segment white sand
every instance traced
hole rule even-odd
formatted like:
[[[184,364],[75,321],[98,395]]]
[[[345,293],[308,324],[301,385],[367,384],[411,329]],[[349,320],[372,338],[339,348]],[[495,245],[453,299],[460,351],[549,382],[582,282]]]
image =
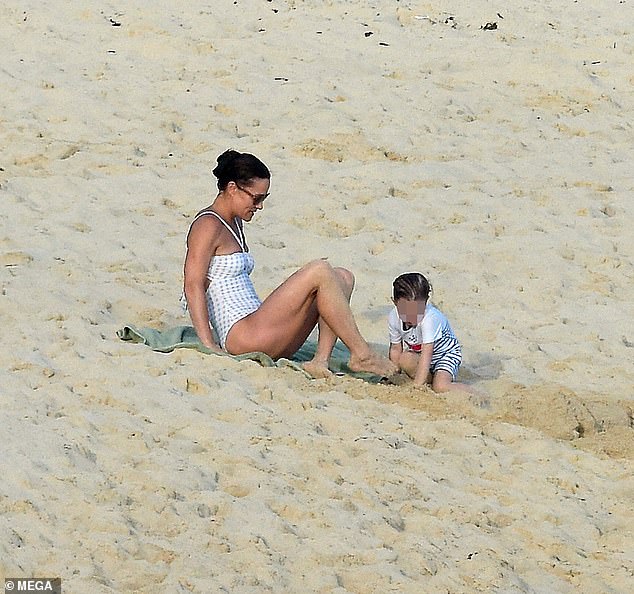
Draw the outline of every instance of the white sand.
[[[0,576],[60,575],[65,593],[104,592],[598,593],[631,591],[633,559],[634,358],[633,242],[634,9],[630,1],[500,3],[359,1],[68,2],[7,0],[0,21],[0,136],[2,387],[0,410]],[[426,272],[435,288],[435,301],[449,317],[464,346],[463,378],[490,394],[490,408],[479,409],[461,395],[439,397],[407,387],[373,386],[356,380],[310,381],[288,369],[268,369],[186,351],[165,355],[118,341],[114,332],[126,323],[159,327],[185,323],[178,310],[185,231],[191,216],[212,200],[214,158],[228,147],[255,153],[273,170],[272,196],[246,231],[257,263],[253,278],[262,297],[305,261],[322,256],[353,270],[358,278],[353,307],[363,334],[384,349],[391,280],[401,271]]]

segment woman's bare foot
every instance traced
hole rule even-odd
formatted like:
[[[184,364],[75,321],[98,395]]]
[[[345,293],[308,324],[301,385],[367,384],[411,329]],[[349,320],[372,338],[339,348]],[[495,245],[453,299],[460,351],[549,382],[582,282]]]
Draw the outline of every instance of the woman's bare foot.
[[[398,367],[391,361],[387,358],[376,353],[370,350],[365,357],[353,357],[351,354],[348,364],[348,366],[351,370],[359,372],[369,372],[384,377],[392,376],[398,372]]]
[[[331,378],[333,374],[328,368],[327,362],[314,359],[302,364],[303,369],[312,377],[315,379],[326,379]]]

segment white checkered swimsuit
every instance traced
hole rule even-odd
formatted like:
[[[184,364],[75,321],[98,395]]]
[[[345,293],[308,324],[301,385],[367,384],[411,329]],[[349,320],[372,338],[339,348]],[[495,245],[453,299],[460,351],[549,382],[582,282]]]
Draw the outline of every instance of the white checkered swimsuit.
[[[226,255],[216,255],[212,257],[207,274],[207,278],[210,282],[206,292],[207,306],[210,323],[217,335],[221,346],[224,350],[228,333],[234,324],[255,311],[260,307],[261,303],[249,276],[254,268],[254,259],[246,250],[246,243],[242,226],[236,221],[240,236],[238,236],[227,222],[214,211],[207,210],[198,214],[192,224],[199,218],[206,215],[215,216],[230,232],[240,247],[241,251]]]

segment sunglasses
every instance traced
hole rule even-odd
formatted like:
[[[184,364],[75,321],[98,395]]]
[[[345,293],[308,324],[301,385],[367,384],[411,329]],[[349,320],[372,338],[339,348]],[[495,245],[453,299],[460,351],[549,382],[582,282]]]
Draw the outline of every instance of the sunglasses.
[[[239,183],[234,182],[237,188],[245,193],[250,196],[253,202],[254,206],[258,206],[263,204],[264,200],[271,194],[268,192],[264,194],[255,194],[243,187],[238,184]]]

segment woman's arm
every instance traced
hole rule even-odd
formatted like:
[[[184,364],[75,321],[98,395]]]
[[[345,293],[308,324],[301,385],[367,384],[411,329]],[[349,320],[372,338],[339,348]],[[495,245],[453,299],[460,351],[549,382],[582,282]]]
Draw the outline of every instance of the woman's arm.
[[[184,268],[184,290],[192,322],[198,336],[204,346],[211,349],[221,351],[220,347],[214,340],[210,325],[205,292],[208,285],[207,274],[211,260],[217,248],[218,236],[218,229],[211,217],[202,217],[192,227],[187,242],[188,248]]]

